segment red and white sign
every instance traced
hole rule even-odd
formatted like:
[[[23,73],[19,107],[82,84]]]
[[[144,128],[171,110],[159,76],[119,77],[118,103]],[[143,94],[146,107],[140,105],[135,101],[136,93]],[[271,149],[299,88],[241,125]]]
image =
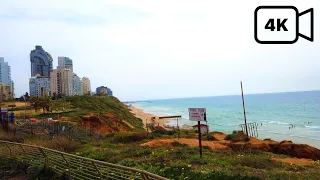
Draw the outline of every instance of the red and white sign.
[[[189,120],[192,121],[206,121],[206,109],[204,108],[189,108]]]

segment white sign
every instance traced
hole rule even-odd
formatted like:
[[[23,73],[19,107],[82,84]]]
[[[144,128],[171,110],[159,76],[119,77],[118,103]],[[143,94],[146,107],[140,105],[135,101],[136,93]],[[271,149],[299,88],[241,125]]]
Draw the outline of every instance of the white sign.
[[[206,121],[206,109],[204,108],[189,108],[189,120],[194,121]]]

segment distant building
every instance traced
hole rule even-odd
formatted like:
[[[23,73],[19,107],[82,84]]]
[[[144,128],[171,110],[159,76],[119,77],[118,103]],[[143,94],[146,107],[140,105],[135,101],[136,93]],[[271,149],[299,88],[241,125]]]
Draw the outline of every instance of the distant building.
[[[12,95],[11,86],[9,86],[3,83],[0,83],[0,102],[8,100],[13,97]]]
[[[14,81],[11,80],[11,87],[12,97],[15,98],[15,87],[14,89],[15,85],[14,87]]]
[[[8,62],[5,62],[3,57],[0,57],[0,83],[2,83],[8,86],[12,86],[11,77],[11,68],[8,64]]]
[[[109,88],[107,88],[108,96],[113,96],[113,93],[111,89]]]
[[[58,67],[56,68],[61,69],[70,69],[73,73],[73,62],[70,58],[66,57],[58,57]]]
[[[0,57],[0,83],[2,83],[2,87],[7,86],[10,86],[10,95],[13,99],[14,97],[14,83],[11,79],[11,68],[8,63],[9,62],[5,62],[3,57]],[[6,89],[8,87],[5,87],[5,88]]]
[[[51,93],[52,95],[61,96],[70,96],[74,95],[73,92],[73,81],[74,73],[69,69],[53,69],[50,75],[50,79]]]
[[[49,96],[50,94],[51,89],[50,88],[50,79],[47,77],[41,77],[40,75],[36,75],[36,76],[30,78],[29,83],[30,96],[34,96],[38,97]]]
[[[50,77],[50,72],[52,69],[52,64],[53,60],[51,55],[42,48],[42,46],[36,46],[34,51],[33,49],[30,54],[31,70],[31,77],[33,77],[37,75],[38,74],[43,77]]]
[[[74,73],[73,76],[73,95],[82,95],[82,83],[80,78]]]
[[[102,95],[113,96],[113,92],[112,91],[110,88],[103,86],[99,86],[101,87],[97,87],[96,90],[96,94],[98,95]]]
[[[89,78],[85,77],[83,77],[82,80],[82,85],[83,95],[89,94],[90,96],[91,94],[91,84]]]

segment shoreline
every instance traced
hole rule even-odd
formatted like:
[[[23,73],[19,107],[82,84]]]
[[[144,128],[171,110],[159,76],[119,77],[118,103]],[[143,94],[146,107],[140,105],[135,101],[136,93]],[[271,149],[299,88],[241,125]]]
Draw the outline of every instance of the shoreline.
[[[138,108],[131,105],[132,106],[128,106],[128,107],[133,115],[136,117],[141,119],[143,123],[145,130],[146,128],[146,123],[154,123],[154,125],[158,125],[164,127],[172,121],[169,119],[165,119],[161,120],[157,119],[160,117],[157,115],[145,112],[143,109]],[[152,116],[153,117],[157,118],[155,120],[151,120]]]
[[[163,127],[166,128],[169,126],[172,126],[172,123],[174,120],[167,119],[161,120],[158,119],[159,116],[155,114],[145,112],[144,110],[133,106],[132,107],[132,103],[130,107],[129,105],[128,107],[134,115],[134,116],[143,120],[144,127],[146,130],[146,118],[149,124],[150,122],[151,124],[151,117],[156,117],[156,119],[154,122],[155,125],[158,125]],[[294,143],[301,144],[305,144],[318,148],[320,148],[320,142],[313,142],[313,140],[305,140],[307,139],[300,140],[296,137],[288,137],[284,135],[279,135],[278,133],[279,138],[276,138],[272,135],[269,136],[271,137],[260,138],[258,136],[258,139],[262,140],[267,139],[271,139],[278,142],[285,141],[291,141]],[[184,124],[179,124],[179,128],[182,129],[187,129],[183,127]],[[304,141],[304,143],[300,142],[303,141]],[[222,132],[225,133],[227,132]]]

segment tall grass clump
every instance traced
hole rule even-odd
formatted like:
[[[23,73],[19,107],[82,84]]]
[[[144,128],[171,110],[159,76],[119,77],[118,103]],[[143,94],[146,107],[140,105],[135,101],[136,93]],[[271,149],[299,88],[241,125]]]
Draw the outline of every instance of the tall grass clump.
[[[116,143],[125,143],[136,142],[141,141],[145,139],[148,139],[148,137],[146,133],[134,132],[128,132],[122,133],[124,132],[121,132],[117,133],[112,137],[112,141]]]
[[[233,131],[233,133],[232,134],[228,134],[224,139],[226,140],[230,140],[232,142],[237,142],[242,141],[246,142],[250,140],[249,139],[246,134],[242,131]]]

